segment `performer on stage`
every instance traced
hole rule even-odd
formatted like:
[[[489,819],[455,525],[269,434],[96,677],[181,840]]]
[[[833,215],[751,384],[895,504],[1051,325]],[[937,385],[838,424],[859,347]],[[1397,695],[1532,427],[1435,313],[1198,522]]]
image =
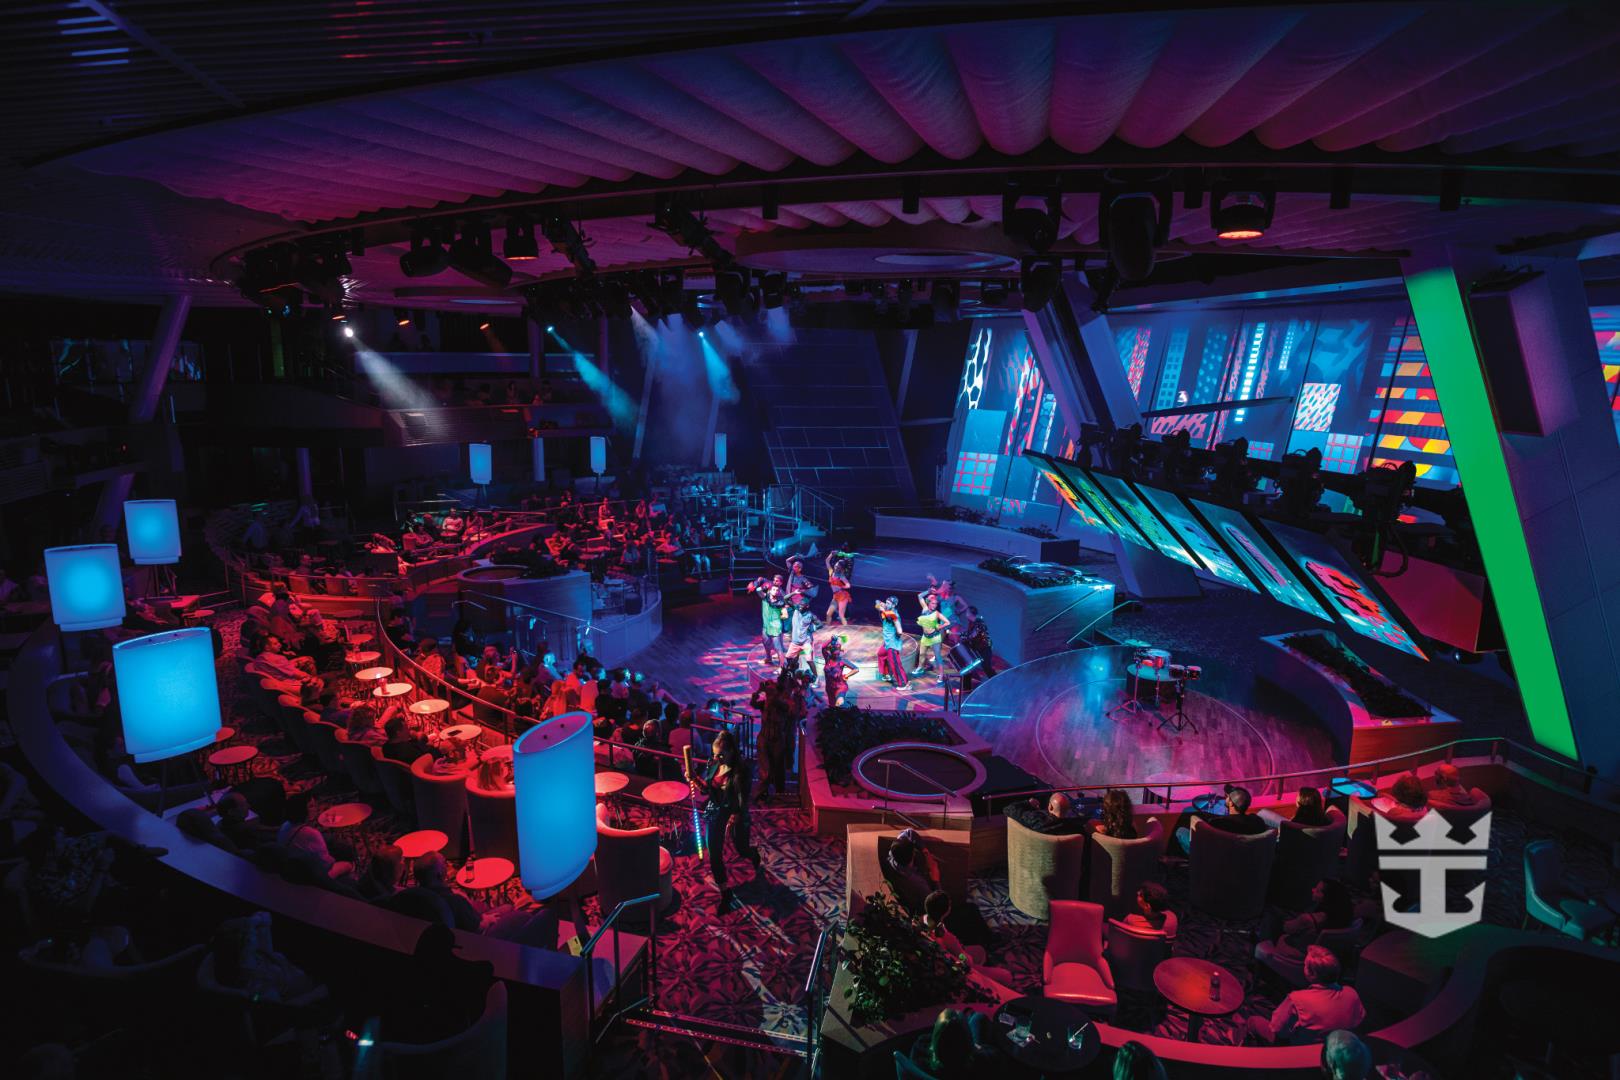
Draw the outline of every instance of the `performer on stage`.
[[[961,634],[961,640],[980,661],[980,665],[964,675],[962,681],[962,689],[965,694],[981,679],[988,679],[996,674],[993,664],[993,648],[987,624],[974,607],[964,605],[963,612],[966,619],[966,625]]]
[[[941,602],[937,592],[931,590],[918,594],[923,610],[917,620],[920,634],[917,666],[909,673],[915,677],[932,668],[941,674],[944,670],[943,639],[945,629],[952,624],[940,609]],[[930,649],[933,655],[929,657]]]
[[[728,880],[723,848],[728,830],[736,853],[753,864],[756,876],[760,873],[761,855],[750,843],[748,808],[749,784],[746,765],[739,757],[735,736],[729,730],[721,729],[713,740],[710,760],[700,774],[694,774],[688,757],[686,772],[687,782],[696,784],[707,797],[704,813],[705,835],[712,877],[720,891],[717,913],[723,915],[733,910],[735,906]]]
[[[835,613],[841,626],[848,626],[846,611],[851,598],[850,590],[853,568],[853,554],[836,550],[829,553],[826,560],[826,567],[832,596],[825,615],[826,622],[830,625]]]
[[[835,634],[822,649],[825,686],[828,705],[834,707],[843,705],[848,686],[848,676],[859,670],[857,666],[849,661],[842,653],[842,638]]]
[[[764,577],[757,578],[746,587],[750,593],[757,593],[761,597],[762,631],[766,665],[775,666],[778,656],[785,657],[786,653],[783,631],[783,623],[788,614],[782,576],[778,574],[768,583]]]
[[[795,557],[789,563],[789,574],[786,586],[786,592],[790,597],[794,594],[799,594],[807,598],[813,597],[819,589],[804,573],[804,564],[802,559]]]
[[[937,596],[939,610],[948,623],[956,620],[956,607],[958,598],[954,590],[954,582],[948,578],[942,582],[936,579],[933,575],[929,575],[930,588],[924,592]]]
[[[799,667],[801,660],[808,666],[811,679],[816,676],[813,647],[813,634],[820,626],[820,622],[809,608],[807,597],[802,593],[790,594],[790,610],[789,643],[786,658],[788,666]]]
[[[898,689],[904,689],[907,684],[907,677],[902,658],[903,638],[897,598],[892,596],[884,600],[875,601],[875,607],[879,613],[882,643],[878,651],[878,663],[879,679],[890,682]]]

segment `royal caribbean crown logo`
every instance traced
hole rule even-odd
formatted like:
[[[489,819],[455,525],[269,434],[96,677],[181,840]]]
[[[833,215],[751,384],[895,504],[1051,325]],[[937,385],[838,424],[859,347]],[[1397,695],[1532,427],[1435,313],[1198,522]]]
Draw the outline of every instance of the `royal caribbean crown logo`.
[[[1386,882],[1380,882],[1386,921],[1434,939],[1482,920],[1484,882],[1468,892],[1466,910],[1447,912],[1447,884],[1449,871],[1486,870],[1491,815],[1487,813],[1471,825],[1471,838],[1460,842],[1450,837],[1451,824],[1439,813],[1431,810],[1415,822],[1416,837],[1404,843],[1394,840],[1398,826],[1381,815],[1374,815],[1381,874],[1391,871],[1414,870],[1419,874],[1419,905],[1412,911],[1397,911],[1399,892]]]

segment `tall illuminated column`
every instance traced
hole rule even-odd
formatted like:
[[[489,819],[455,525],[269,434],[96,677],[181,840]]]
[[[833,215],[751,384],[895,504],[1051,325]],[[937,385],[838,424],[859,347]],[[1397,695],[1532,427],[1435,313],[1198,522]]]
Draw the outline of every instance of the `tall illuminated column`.
[[[577,711],[557,715],[524,733],[513,746],[513,764],[520,875],[524,888],[542,900],[566,890],[587,867],[596,849],[595,780],[592,716],[587,712]]]
[[[1481,298],[1470,295],[1472,285],[1502,265],[1496,256],[1455,251],[1422,252],[1402,262],[1405,281],[1533,737],[1543,748],[1596,767],[1603,776],[1620,776],[1620,725],[1614,722],[1614,703],[1620,699],[1620,562],[1612,554],[1620,529],[1620,456],[1579,267],[1573,259],[1513,259],[1511,266],[1539,271],[1506,294],[1513,341],[1493,337],[1491,348],[1517,346],[1531,399],[1503,403],[1532,409],[1539,435],[1504,433],[1493,407],[1490,382],[1473,329]]]

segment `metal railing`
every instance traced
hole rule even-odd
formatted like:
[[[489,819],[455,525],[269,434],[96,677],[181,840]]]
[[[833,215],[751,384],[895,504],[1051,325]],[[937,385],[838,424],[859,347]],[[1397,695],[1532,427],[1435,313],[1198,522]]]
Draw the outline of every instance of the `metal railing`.
[[[803,991],[803,998],[806,1017],[807,1059],[807,1077],[818,1077],[820,1042],[820,1029],[830,990],[830,981],[826,975],[827,959],[836,955],[836,949],[828,950],[829,940],[835,934],[842,934],[843,923],[835,918],[824,927],[817,939]]]
[[[956,793],[938,781],[924,774],[903,762],[888,758],[879,758],[875,763],[885,768],[884,798],[880,808],[886,816],[891,813],[890,800],[892,789],[892,771],[896,767],[926,784],[930,785],[939,792],[940,818],[942,828],[952,816],[950,800]],[[913,819],[903,811],[891,811],[903,819],[913,828],[920,828]],[[916,801],[926,801],[920,795]]]
[[[583,946],[580,955],[585,962],[588,1021],[591,1028],[593,1043],[599,1039],[619,1016],[644,1004],[650,1007],[656,1007],[657,970],[656,965],[658,932],[657,928],[659,893],[655,892],[620,902]],[[625,911],[643,905],[648,906],[650,931],[647,964],[643,978],[643,992],[638,999],[628,1004],[620,1002],[623,979],[619,922]],[[618,1006],[598,1032],[596,1025],[598,1014],[595,990],[594,952],[599,942],[612,929],[613,965],[613,987],[603,1004],[611,1000]]]
[[[1460,738],[1421,749],[1347,765],[1331,765],[1273,774],[1173,781],[1135,780],[1093,784],[1043,787],[995,794],[998,802],[1049,795],[1055,792],[1100,795],[1110,789],[1141,790],[1140,804],[1167,805],[1176,802],[1175,790],[1194,791],[1179,801],[1188,801],[1200,794],[1222,790],[1228,783],[1261,795],[1273,783],[1281,794],[1291,782],[1340,778],[1367,783],[1376,788],[1380,776],[1413,769],[1425,764],[1453,761],[1456,757],[1483,756],[1493,763],[1515,764],[1549,781],[1594,797],[1594,785],[1610,789],[1603,797],[1612,802],[1620,802],[1620,781],[1611,781],[1505,737],[1479,736]],[[1471,750],[1485,750],[1483,755],[1466,753]]]

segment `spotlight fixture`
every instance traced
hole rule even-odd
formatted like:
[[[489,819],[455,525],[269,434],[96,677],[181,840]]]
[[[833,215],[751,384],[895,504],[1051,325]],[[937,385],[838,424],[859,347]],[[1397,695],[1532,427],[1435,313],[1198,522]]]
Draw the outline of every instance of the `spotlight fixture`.
[[[435,233],[429,227],[418,227],[412,234],[410,250],[399,257],[401,273],[412,278],[433,276],[445,270],[449,264],[446,254]]]
[[[1119,275],[1111,265],[1101,267],[1085,268],[1083,272],[1087,285],[1094,295],[1090,309],[1097,313],[1104,314],[1108,312],[1110,298],[1119,281]]]
[[[766,310],[772,310],[781,307],[785,301],[786,287],[786,274],[779,272],[762,274],[760,281],[761,303]]]
[[[598,291],[598,299],[607,317],[614,319],[629,319],[631,314],[631,296],[629,288],[621,279],[611,278],[602,282]]]
[[[779,216],[779,192],[776,185],[763,185],[761,203],[761,218],[766,221],[777,221]]]
[[[503,256],[508,261],[530,261],[538,258],[538,247],[534,234],[533,222],[526,215],[514,214],[507,221],[503,243]]]
[[[1061,261],[1054,259],[1025,260],[1021,268],[1020,287],[1023,309],[1032,312],[1044,309],[1056,293],[1061,283]]]
[[[1217,185],[1211,190],[1210,211],[1211,226],[1220,240],[1250,240],[1262,237],[1274,218],[1276,197],[1274,191],[1254,189],[1233,189],[1225,185]]]
[[[1007,282],[999,280],[981,281],[979,294],[981,306],[998,307],[1006,302],[1009,294],[1009,288]]]
[[[712,230],[708,228],[706,220],[678,201],[672,193],[659,196],[655,204],[653,226],[684,245],[691,251],[700,253],[717,267],[728,267],[733,260],[732,256],[719,242]]]
[[[920,211],[920,204],[921,182],[919,177],[905,177],[902,182],[901,214],[908,216],[917,215]]]
[[[1004,190],[1002,206],[1002,226],[1004,234],[1039,253],[1049,250],[1056,241],[1062,219],[1060,194],[1055,186],[1046,191],[1044,197],[1044,208],[1020,205],[1021,199],[1029,197],[1018,186],[1010,185]]]
[[[716,296],[725,307],[728,314],[735,317],[751,317],[758,309],[750,284],[750,273],[745,269],[721,269],[717,267],[715,275],[716,289]]]
[[[930,304],[936,321],[947,322],[956,320],[959,314],[960,294],[960,283],[951,279],[937,279],[932,282],[929,296]]]
[[[480,324],[479,329],[481,331],[489,331],[491,328],[491,324],[489,321],[485,321]]]
[[[1351,202],[1354,169],[1349,166],[1335,166],[1330,173],[1329,208],[1333,210],[1347,209]]]
[[[1157,246],[1168,239],[1168,199],[1161,201],[1152,191],[1121,191],[1106,196],[1100,219],[1100,231],[1112,265],[1124,281],[1143,281],[1151,275],[1155,263]]]
[[[560,215],[550,215],[542,223],[543,234],[555,252],[567,258],[579,278],[593,277],[596,272],[596,265],[588,253],[589,242],[583,233],[576,225]]]
[[[398,327],[405,327],[411,325],[411,319],[408,312],[404,309],[394,308],[393,313]]]
[[[475,222],[467,222],[462,227],[460,237],[451,244],[447,256],[449,266],[477,282],[492,288],[503,288],[509,284],[512,276],[512,269],[492,253],[489,226]]]
[[[351,339],[355,337],[355,331],[353,327],[345,324],[342,328],[342,333],[345,338],[349,338]]]

